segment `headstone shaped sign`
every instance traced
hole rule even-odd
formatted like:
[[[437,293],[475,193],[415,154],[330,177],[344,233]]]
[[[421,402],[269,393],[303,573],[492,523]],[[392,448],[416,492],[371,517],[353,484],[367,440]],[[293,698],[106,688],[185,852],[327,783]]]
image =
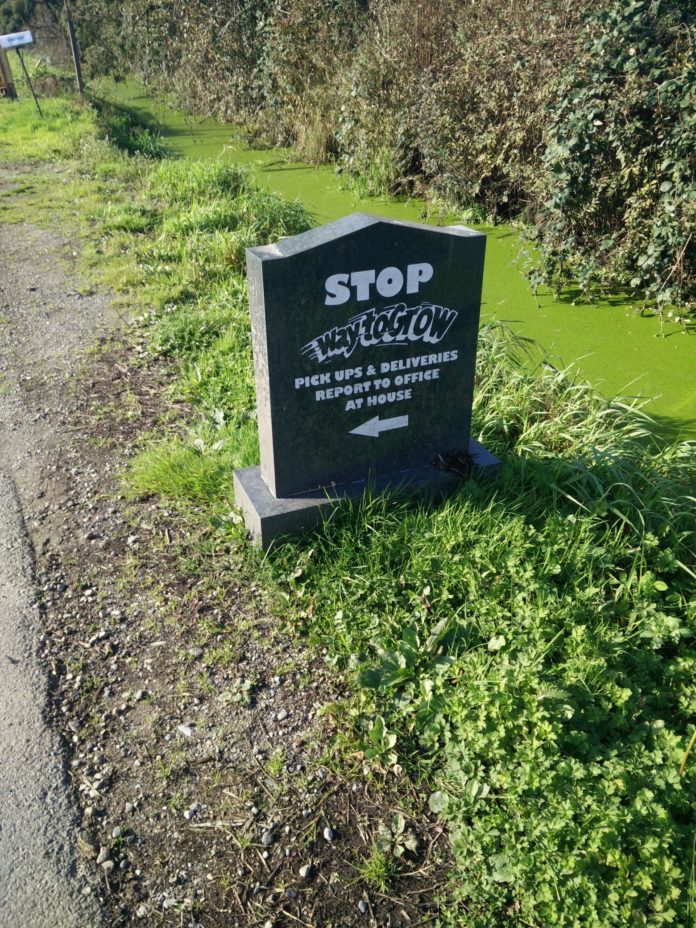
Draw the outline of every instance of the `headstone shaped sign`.
[[[235,493],[253,537],[266,548],[275,537],[307,525],[336,497],[357,495],[368,486],[443,486],[454,479],[446,463],[455,459],[494,469],[500,462],[470,439],[471,411],[486,236],[460,226],[440,228],[357,214],[268,246],[249,249],[247,254],[261,465],[235,473]]]

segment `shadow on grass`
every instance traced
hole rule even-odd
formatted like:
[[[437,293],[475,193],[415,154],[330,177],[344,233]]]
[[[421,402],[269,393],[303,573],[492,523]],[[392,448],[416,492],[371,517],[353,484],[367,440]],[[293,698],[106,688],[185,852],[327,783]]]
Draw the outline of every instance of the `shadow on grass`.
[[[362,685],[369,714],[378,713],[393,740],[377,744],[368,719],[358,733],[364,752],[395,751],[400,763],[448,795],[446,812],[461,873],[483,873],[493,888],[487,904],[500,906],[500,925],[511,899],[481,861],[497,860],[502,848],[515,847],[513,889],[534,899],[548,857],[563,859],[573,904],[590,892],[601,912],[614,892],[632,891],[635,868],[662,879],[640,848],[653,841],[673,867],[658,892],[682,885],[690,863],[694,767],[683,777],[676,775],[689,736],[695,652],[688,626],[692,579],[679,563],[694,565],[689,546],[696,518],[687,501],[694,488],[693,473],[679,456],[652,459],[640,444],[617,444],[607,452],[564,456],[509,451],[499,478],[467,481],[453,495],[436,503],[381,496],[339,507],[319,530],[270,554],[269,560],[286,599],[288,621],[304,630]],[[636,908],[646,910],[656,889],[645,881]],[[608,847],[627,861],[626,872],[606,865]],[[486,784],[489,800],[475,804],[471,784]]]
[[[652,425],[652,431],[660,446],[685,441],[696,441],[696,398],[694,404],[694,417],[688,417],[668,416],[651,413]]]
[[[102,97],[92,95],[90,101],[96,113],[97,121],[116,147],[131,154],[139,154],[154,160],[162,159],[170,154],[162,139],[161,127],[152,116],[133,107],[114,104]]]

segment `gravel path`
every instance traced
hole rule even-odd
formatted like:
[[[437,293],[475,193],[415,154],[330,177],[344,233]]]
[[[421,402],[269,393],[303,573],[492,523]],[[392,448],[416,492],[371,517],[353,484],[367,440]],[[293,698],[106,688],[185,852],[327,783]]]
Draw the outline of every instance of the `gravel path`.
[[[8,928],[97,928],[103,921],[92,886],[77,870],[75,811],[70,800],[59,736],[46,725],[47,684],[36,653],[41,624],[33,575],[33,557],[24,522],[37,517],[43,504],[45,473],[58,465],[55,457],[68,400],[65,389],[86,349],[92,344],[106,317],[104,299],[79,295],[64,263],[73,256],[69,246],[60,236],[25,225],[0,225],[0,664],[0,926]],[[0,187],[8,188],[8,177],[0,171]]]
[[[34,643],[39,618],[32,577],[32,564],[19,504],[12,480],[0,475],[0,660],[3,666],[0,675],[0,889],[0,923],[7,928],[91,928],[100,924],[100,913],[91,895],[82,895],[74,870],[74,816],[69,804],[58,737],[46,726],[42,713],[45,700],[45,682],[37,661]]]

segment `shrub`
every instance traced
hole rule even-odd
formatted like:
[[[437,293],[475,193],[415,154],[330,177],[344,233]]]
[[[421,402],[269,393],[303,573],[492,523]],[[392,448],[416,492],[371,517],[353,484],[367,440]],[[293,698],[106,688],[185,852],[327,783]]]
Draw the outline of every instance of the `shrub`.
[[[550,0],[530,4],[514,0],[484,0],[475,4],[456,5],[457,11],[451,18],[455,25],[450,38],[437,44],[431,80],[426,84],[417,116],[418,136],[425,170],[436,190],[451,202],[482,205],[488,214],[506,217],[532,212],[539,198],[539,164],[548,104],[556,99],[558,79],[574,54],[574,41],[586,12],[594,3]]]
[[[28,21],[34,10],[35,0],[0,0],[0,33],[8,33],[18,31],[25,28]]]
[[[291,4],[275,4],[264,26],[259,65],[264,110],[260,117],[260,128],[267,137],[280,144],[293,144],[303,157],[311,161],[325,161],[336,153],[335,134],[346,75],[364,19],[364,0],[296,0]]]
[[[670,302],[693,307],[696,296],[696,243],[693,236],[696,219],[694,132],[696,128],[696,60],[694,55],[696,4],[680,0],[620,0],[592,16],[579,44],[577,58],[567,73],[550,116],[543,166],[547,197],[538,218],[542,265],[534,279],[558,288],[576,281],[588,296],[598,288],[622,288],[662,311]]]
[[[444,41],[453,7],[451,0],[436,6],[424,0],[414,3],[403,0],[378,0],[371,5],[362,39],[355,51],[346,78],[346,86],[336,133],[342,170],[356,183],[359,192],[374,195],[415,192],[422,188],[423,169],[417,122],[419,102],[438,53],[438,43]]]
[[[451,203],[475,206],[486,215],[535,222],[542,266],[531,275],[534,286],[544,282],[559,288],[576,283],[587,296],[602,288],[622,288],[662,313],[670,303],[693,307],[696,200],[693,145],[696,105],[694,47],[695,4],[678,0],[481,0],[475,4],[451,0],[296,0],[292,5],[275,0],[225,0],[211,5],[200,0],[176,0],[156,5],[140,0],[114,4],[101,0],[74,0],[87,66],[125,71],[133,68],[152,86],[174,92],[178,104],[241,124],[255,137],[295,146],[299,154],[312,161],[336,159],[361,194],[435,194]]]

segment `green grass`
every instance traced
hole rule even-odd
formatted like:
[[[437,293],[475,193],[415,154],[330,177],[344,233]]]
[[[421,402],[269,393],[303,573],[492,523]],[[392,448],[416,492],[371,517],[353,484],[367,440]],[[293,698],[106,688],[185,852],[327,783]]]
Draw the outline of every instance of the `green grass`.
[[[692,834],[693,764],[683,778],[677,772],[696,710],[693,635],[694,446],[656,447],[641,409],[608,403],[567,372],[542,369],[532,376],[523,362],[524,346],[505,330],[493,326],[482,331],[474,421],[477,435],[507,462],[497,481],[469,483],[439,507],[382,497],[338,510],[317,534],[281,547],[268,560],[289,624],[307,636],[360,684],[354,737],[378,770],[399,764],[428,785],[434,807],[449,824],[458,867],[455,884],[473,926],[685,924]],[[250,195],[240,190],[243,210],[228,202],[234,181],[225,174],[210,180],[208,201],[198,182],[204,167],[163,164],[147,190],[161,205],[165,241],[149,242],[144,253],[167,262],[172,299],[153,324],[151,350],[179,359],[179,391],[197,412],[187,432],[150,449],[137,459],[129,476],[130,490],[201,505],[220,546],[241,538],[241,528],[229,513],[232,469],[258,460],[249,329],[237,240]],[[160,171],[175,170],[165,196],[159,192]],[[388,885],[377,860],[369,860],[375,882]],[[387,729],[376,739],[371,721],[378,713]],[[257,219],[258,242],[271,228]]]
[[[16,101],[1,99],[1,105],[3,131],[0,135],[0,161],[52,161],[76,156],[82,140],[93,135],[94,127],[90,112],[78,102],[61,97],[42,100],[43,120],[39,116],[32,101],[24,99]]]
[[[534,924],[584,925],[681,924],[688,898],[694,775],[677,776],[696,704],[693,649],[693,446],[655,447],[640,409],[608,403],[569,373],[541,370],[532,376],[522,362],[524,347],[500,327],[482,331],[475,414],[476,433],[507,462],[494,483],[470,482],[440,507],[382,497],[337,511],[320,532],[279,549],[268,558],[274,583],[284,598],[286,619],[361,684],[354,737],[379,770],[398,762],[433,793],[433,806],[449,823],[458,866],[455,884],[473,925]],[[128,478],[132,490],[205,505],[220,545],[242,538],[239,523],[229,517],[232,469],[257,460],[252,371],[246,306],[235,248],[219,247],[217,235],[236,235],[236,220],[209,224],[212,208],[235,209],[185,193],[178,199],[206,230],[180,225],[175,202],[163,202],[173,294],[187,290],[191,276],[191,235],[197,236],[198,298],[177,300],[155,321],[152,350],[180,359],[179,390],[197,412],[189,432],[143,453]],[[370,723],[377,712],[388,729],[376,743]]]
[[[71,87],[74,79],[70,73],[36,58],[31,53],[25,56],[40,103],[41,115],[30,95],[30,89],[22,72],[15,74],[18,100],[3,99],[1,108],[3,132],[0,136],[0,161],[58,161],[78,157],[100,140],[107,141],[112,150],[102,149],[101,158],[88,151],[87,158],[97,172],[114,173],[112,157],[114,150],[156,159],[165,157],[166,149],[157,126],[149,116],[132,109],[115,106],[104,98],[90,94],[83,100],[76,96],[65,95],[66,88]]]
[[[398,874],[398,863],[392,855],[374,845],[368,855],[358,869],[359,876],[369,887],[383,894],[389,892]]]
[[[244,248],[308,228],[308,213],[259,189],[244,171],[221,162],[159,162],[117,154],[99,139],[94,117],[79,149],[79,170],[65,190],[81,190],[77,213],[91,227],[93,272],[118,283],[124,305],[137,308],[152,356],[169,358],[178,373],[169,398],[188,404],[187,418],[169,415],[158,438],[150,437],[125,478],[130,493],[171,501],[215,556],[221,583],[238,569],[238,551],[272,591],[285,624],[320,649],[353,682],[351,747],[361,749],[376,786],[387,771],[412,777],[449,829],[456,862],[451,923],[472,928],[557,925],[563,928],[692,927],[695,756],[679,772],[696,717],[694,445],[656,445],[649,420],[637,407],[608,402],[568,372],[529,368],[524,344],[496,325],[481,332],[474,415],[474,433],[505,462],[496,480],[471,479],[439,505],[383,496],[336,508],[321,529],[270,552],[264,563],[247,544],[232,499],[232,469],[258,460],[252,364],[243,262]],[[392,860],[380,846],[364,863],[374,887],[390,885]],[[37,151],[59,143],[43,139]]]
[[[357,194],[360,198],[379,197],[385,197],[390,194],[399,180],[399,172],[394,160],[394,154],[390,145],[382,145],[367,162],[355,164],[352,159],[347,160],[346,171],[349,185]]]
[[[604,435],[594,426],[596,450],[584,453],[573,441],[560,458],[551,448],[529,447],[522,434],[495,485],[470,484],[438,508],[374,499],[336,517],[308,543],[283,548],[273,562],[287,597],[287,614],[342,667],[351,668],[366,690],[356,734],[367,753],[374,744],[370,720],[378,712],[396,739],[392,759],[430,784],[432,808],[447,819],[458,866],[455,883],[473,926],[686,924],[694,790],[693,765],[684,778],[677,774],[696,708],[694,678],[693,525],[688,496],[694,485],[693,463],[675,449],[656,458],[635,447],[617,418]],[[657,484],[639,520],[622,488],[647,481]]]

